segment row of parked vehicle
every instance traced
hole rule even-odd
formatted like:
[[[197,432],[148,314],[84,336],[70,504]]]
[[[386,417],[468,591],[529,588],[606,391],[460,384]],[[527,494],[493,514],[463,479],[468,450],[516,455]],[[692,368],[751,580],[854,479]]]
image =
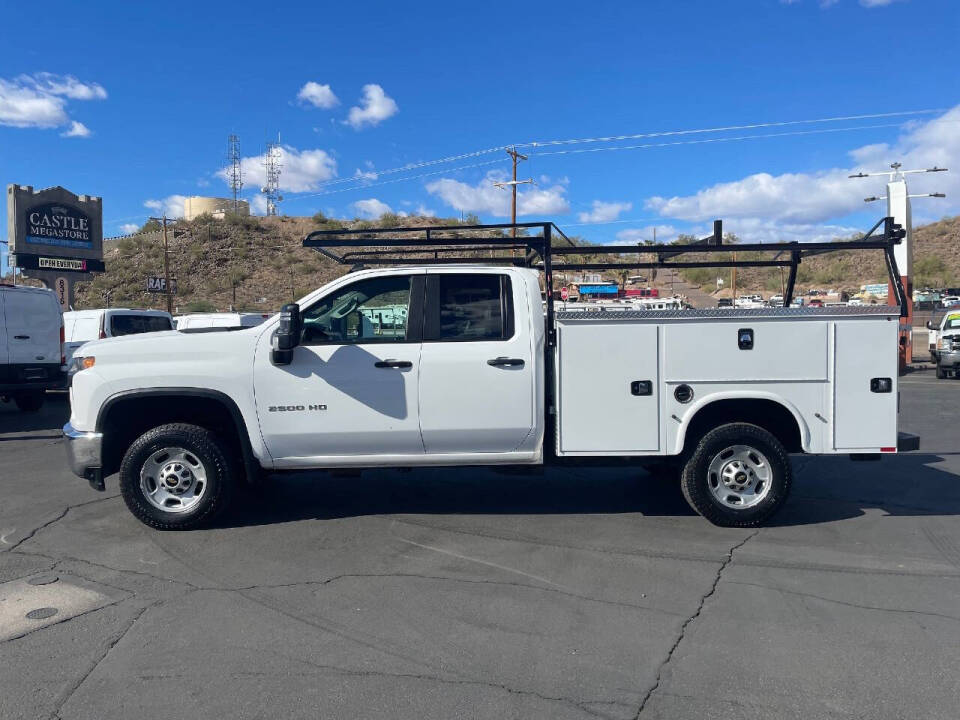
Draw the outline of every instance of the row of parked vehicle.
[[[81,347],[91,341],[136,334],[176,330],[201,331],[206,328],[251,327],[259,324],[271,316],[259,313],[194,313],[175,317],[165,311],[121,308],[95,309],[61,312],[56,296],[51,290],[26,286],[0,285],[0,401],[13,401],[22,411],[35,411],[42,407],[46,390],[64,390],[73,369],[73,358]]]

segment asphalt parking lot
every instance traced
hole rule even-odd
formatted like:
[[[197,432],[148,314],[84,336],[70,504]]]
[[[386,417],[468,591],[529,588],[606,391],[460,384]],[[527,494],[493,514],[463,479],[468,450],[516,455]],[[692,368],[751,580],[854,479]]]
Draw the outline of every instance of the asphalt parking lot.
[[[535,477],[479,471],[367,472],[362,477],[278,476],[210,530],[161,534],[136,522],[117,495],[115,478],[101,495],[68,473],[58,432],[69,411],[62,397],[32,416],[0,404],[0,718],[540,718],[957,718],[960,667],[960,381],[938,381],[927,370],[903,378],[901,428],[922,435],[922,452],[871,462],[797,457],[794,495],[771,527],[745,531],[714,528],[690,512],[673,484],[635,470],[557,469]]]

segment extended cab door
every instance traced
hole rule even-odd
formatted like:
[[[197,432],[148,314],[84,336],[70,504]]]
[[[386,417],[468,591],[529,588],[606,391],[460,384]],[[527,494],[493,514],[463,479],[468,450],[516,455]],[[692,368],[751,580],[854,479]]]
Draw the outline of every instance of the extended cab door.
[[[394,273],[355,280],[334,290],[301,310],[303,325],[301,344],[295,348],[290,365],[275,366],[270,362],[271,334],[266,332],[258,343],[254,372],[256,404],[263,440],[278,466],[300,467],[389,463],[391,457],[424,454],[420,434],[417,392],[420,364],[424,275]]]
[[[518,451],[536,428],[536,372],[529,318],[531,312],[524,287],[508,274],[493,269],[488,272],[429,271],[427,277],[423,346],[420,367],[420,422],[425,450],[429,454],[460,453],[504,453]]]

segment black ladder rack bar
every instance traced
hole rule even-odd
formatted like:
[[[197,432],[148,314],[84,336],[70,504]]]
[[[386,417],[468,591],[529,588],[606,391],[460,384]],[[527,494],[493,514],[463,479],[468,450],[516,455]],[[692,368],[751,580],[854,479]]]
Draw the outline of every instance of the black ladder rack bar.
[[[682,245],[575,245],[553,222],[541,222],[329,230],[311,232],[303,241],[303,246],[313,248],[338,263],[358,269],[366,265],[437,265],[468,264],[509,265],[536,268],[545,273],[545,288],[551,288],[554,270],[592,270],[733,267],[789,267],[790,273],[784,296],[784,308],[792,303],[798,267],[803,258],[830,252],[849,250],[882,250],[893,291],[903,316],[907,313],[906,296],[896,263],[894,248],[905,236],[904,230],[889,217],[880,219],[861,239],[844,242],[722,244],[722,221],[715,221],[712,234],[696,242]],[[689,253],[726,256],[735,253],[775,253],[771,259],[678,259]],[[553,293],[546,292],[549,341],[553,342]],[[570,255],[586,256],[595,255],[620,256],[610,261],[566,261]],[[540,233],[510,237],[504,231],[512,229]],[[655,261],[640,262],[638,255],[654,255]],[[483,256],[497,250],[510,254],[491,257]],[[337,255],[333,248],[350,248],[348,252]],[[562,238],[564,245],[554,246],[554,237]]]

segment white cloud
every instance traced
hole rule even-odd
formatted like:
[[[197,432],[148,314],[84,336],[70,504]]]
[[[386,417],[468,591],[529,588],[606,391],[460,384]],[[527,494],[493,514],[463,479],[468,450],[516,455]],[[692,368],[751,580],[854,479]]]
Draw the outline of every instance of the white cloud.
[[[301,151],[291,146],[280,146],[279,151],[279,158],[281,169],[279,180],[279,190],[291,192],[304,192],[318,189],[318,183],[337,177],[336,160],[322,149],[305,150]],[[266,181],[265,168],[263,164],[264,154],[258,156],[241,158],[241,168],[245,187],[262,187]],[[215,174],[228,183],[228,170],[224,167]]]
[[[69,129],[60,134],[63,137],[79,137],[83,138],[91,136],[91,131],[83,123],[76,121],[72,121]]]
[[[355,201],[352,205],[358,216],[369,219],[376,219],[387,213],[393,212],[391,207],[385,203],[374,198]]]
[[[184,214],[184,207],[186,196],[175,194],[159,200],[155,199],[150,199],[144,202],[145,207],[158,213],[165,215],[169,218],[181,218]]]
[[[852,180],[847,176],[862,170],[884,171],[892,161],[902,162],[905,168],[960,167],[960,105],[932,120],[907,124],[897,142],[866,145],[848,152],[856,166],[848,168],[833,168],[810,173],[787,173],[776,176],[761,172],[735,181],[715,184],[692,195],[648,198],[645,205],[665,217],[701,222],[715,218],[754,218],[757,222],[775,220],[793,227],[798,233],[806,224],[819,223],[862,210],[864,196],[884,194],[884,179]],[[960,172],[913,175],[909,178],[911,193],[941,191],[948,195],[947,201],[933,199],[919,202],[938,203],[937,209],[943,213],[960,209]],[[884,211],[878,206],[878,215]]]
[[[663,224],[661,225],[649,225],[644,227],[627,229],[621,231],[617,233],[617,239],[622,243],[639,243],[654,240],[654,232],[655,230],[657,243],[668,243],[676,239],[680,232],[674,225]],[[694,234],[692,230],[687,234]]]
[[[135,223],[125,223],[120,226],[121,233],[126,234],[132,234],[138,231],[141,226]]]
[[[448,178],[444,178],[427,184],[426,190],[459,212],[483,213],[506,218],[510,215],[511,193],[496,187],[492,183],[507,180],[507,175],[499,171],[491,171],[475,186]],[[569,205],[565,196],[566,187],[561,184],[542,189],[518,190],[517,216],[537,214],[545,215],[569,212]]]
[[[47,73],[38,73],[33,75],[21,75],[13,80],[0,80],[0,125],[24,128],[28,127],[45,128],[64,126],[71,122],[66,110],[67,100],[86,100],[105,99],[108,95],[103,87],[95,83],[83,83],[71,76],[60,76]],[[66,136],[78,136],[70,134],[72,127]]]
[[[363,87],[363,95],[359,106],[350,107],[348,118],[345,123],[358,130],[367,125],[374,126],[396,114],[399,109],[397,104],[393,99],[386,95],[382,87],[377,84],[368,84]]]
[[[610,222],[618,219],[621,213],[628,211],[632,209],[632,203],[628,202],[606,202],[598,200],[594,200],[592,204],[592,210],[589,212],[582,212],[578,214],[578,218],[581,223],[599,223]]]
[[[72,76],[60,76],[46,72],[40,72],[33,75],[21,75],[16,80],[28,86],[32,86],[39,92],[50,95],[61,96],[76,100],[84,100],[107,99],[107,91],[97,83],[83,83]]]
[[[378,175],[375,171],[371,170],[364,170],[357,168],[355,172],[353,177],[357,179],[369,181],[373,181],[377,179]]]
[[[887,6],[891,4],[901,0],[859,0],[860,5],[867,8]]]
[[[257,194],[251,197],[249,201],[251,213],[255,215],[265,215],[267,210],[267,204],[266,197],[258,192]]]
[[[338,105],[340,101],[333,92],[330,85],[309,81],[302,87],[298,93],[297,98],[301,103],[308,103],[318,108],[325,109],[330,109]]]
[[[436,213],[434,210],[427,208],[422,204],[418,204],[415,214],[419,216],[426,217],[436,217]]]

